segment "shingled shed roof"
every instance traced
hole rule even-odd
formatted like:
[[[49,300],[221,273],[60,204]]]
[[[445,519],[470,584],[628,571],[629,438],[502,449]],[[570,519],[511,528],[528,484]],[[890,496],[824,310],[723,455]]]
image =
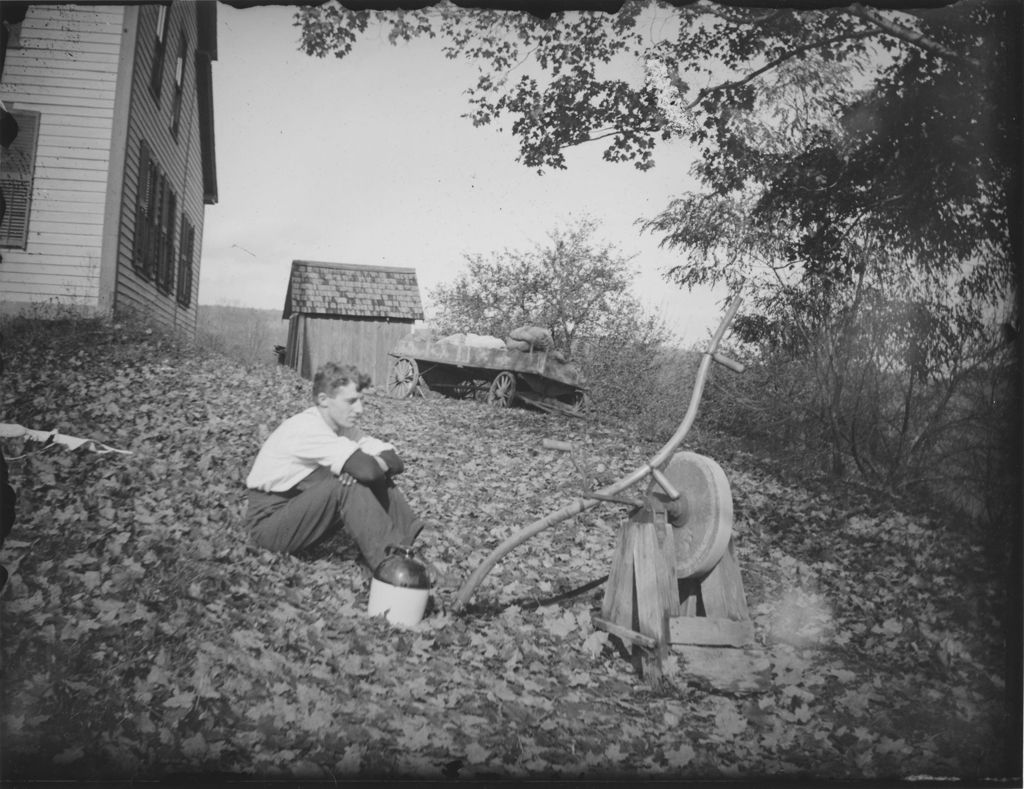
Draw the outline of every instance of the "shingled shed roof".
[[[286,296],[283,318],[288,319],[292,313],[327,315],[343,317],[391,318],[410,321],[424,319],[415,269],[295,260],[292,265]]]

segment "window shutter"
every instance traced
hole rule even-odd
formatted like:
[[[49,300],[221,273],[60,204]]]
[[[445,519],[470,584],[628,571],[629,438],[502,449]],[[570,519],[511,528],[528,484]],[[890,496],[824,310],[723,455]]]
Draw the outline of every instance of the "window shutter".
[[[187,49],[187,40],[185,30],[181,29],[179,37],[179,45],[174,74],[174,92],[172,104],[172,119],[171,130],[173,137],[177,141],[179,131],[182,105],[184,77]]]
[[[179,252],[176,301],[184,308],[190,307],[192,284],[192,275],[194,244],[194,228],[183,212],[181,226],[181,235],[179,243]]]
[[[176,197],[165,178],[162,185],[166,193],[163,204],[164,210],[159,223],[158,232],[159,244],[157,257],[156,282],[158,289],[167,295],[172,291],[174,272],[174,231],[176,215]]]
[[[152,67],[150,78],[150,91],[155,100],[159,103],[163,79],[163,68],[165,57],[169,19],[171,7],[169,3],[161,3],[157,8],[156,29],[154,39],[154,51]]]
[[[134,259],[135,268],[140,275],[147,279],[153,277],[155,270],[156,253],[159,242],[159,223],[164,191],[162,175],[147,145],[144,141],[140,147],[139,192],[137,198]]]
[[[153,163],[148,145],[144,139],[140,144],[140,149],[138,165],[138,186],[136,200],[135,235],[134,239],[133,262],[136,269],[144,273],[146,266],[147,252],[149,236],[149,216],[153,200],[153,195],[155,176]]]
[[[6,202],[6,211],[0,226],[0,247],[24,249],[27,245],[27,240],[40,116],[40,112],[9,110],[19,126],[19,132],[10,146],[0,150],[0,186]]]

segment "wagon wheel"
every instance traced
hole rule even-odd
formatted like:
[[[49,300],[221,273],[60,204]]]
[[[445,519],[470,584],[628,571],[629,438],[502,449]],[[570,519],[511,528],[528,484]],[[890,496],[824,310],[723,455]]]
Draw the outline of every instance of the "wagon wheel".
[[[590,406],[590,399],[586,392],[577,389],[567,400],[559,400],[558,403],[560,412],[573,417],[584,418],[587,416]]]
[[[387,383],[387,391],[391,395],[400,399],[409,396],[418,388],[419,380],[419,369],[415,360],[403,357],[398,359],[393,363]]]
[[[487,396],[487,403],[502,408],[506,408],[510,406],[516,394],[516,382],[514,374],[508,371],[500,371],[493,380],[490,386]]]

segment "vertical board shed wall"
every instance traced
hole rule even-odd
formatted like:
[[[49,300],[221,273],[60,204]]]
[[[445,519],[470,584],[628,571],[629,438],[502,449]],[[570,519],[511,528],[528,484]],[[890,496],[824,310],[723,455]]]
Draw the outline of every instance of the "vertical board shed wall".
[[[287,361],[303,378],[311,379],[319,366],[326,362],[331,361],[356,365],[361,371],[370,375],[375,386],[385,387],[391,359],[387,354],[401,338],[409,334],[412,328],[412,322],[381,322],[299,314],[291,316],[289,328],[290,349],[294,348],[294,353]],[[295,344],[290,343],[294,336]]]
[[[172,3],[169,8],[160,98],[154,100],[149,87],[156,49],[155,38],[159,6],[150,4],[139,6],[135,62],[131,90],[131,105],[127,133],[123,197],[120,226],[115,303],[116,311],[137,313],[155,323],[194,337],[198,308],[199,269],[204,215],[204,203],[195,61],[198,36],[196,6],[191,3]],[[174,258],[175,284],[169,295],[159,292],[154,281],[139,276],[133,267],[132,252],[135,233],[135,213],[138,196],[140,140],[146,140],[155,159],[172,184],[178,202],[174,230]],[[191,302],[188,308],[181,308],[176,299],[177,263],[180,252],[181,215],[184,210],[195,229]],[[187,39],[180,124],[177,139],[171,134],[175,62],[182,30]]]
[[[2,249],[3,262],[0,266],[0,301],[11,304],[54,300],[95,309],[98,305],[105,198],[108,184],[116,84],[125,9],[115,5],[78,6],[31,4],[21,28],[20,46],[7,52],[0,92],[9,109],[39,111],[40,122],[26,250]]]

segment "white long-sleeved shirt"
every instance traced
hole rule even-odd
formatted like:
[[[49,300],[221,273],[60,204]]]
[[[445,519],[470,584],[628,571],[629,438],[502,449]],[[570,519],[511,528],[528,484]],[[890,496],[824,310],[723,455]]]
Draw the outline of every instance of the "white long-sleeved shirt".
[[[247,488],[270,492],[283,492],[291,489],[319,466],[326,466],[335,474],[340,474],[343,465],[357,449],[375,456],[388,449],[394,449],[393,445],[367,435],[357,428],[351,428],[338,435],[328,426],[316,406],[311,407],[285,420],[270,435],[258,453],[246,481]]]

